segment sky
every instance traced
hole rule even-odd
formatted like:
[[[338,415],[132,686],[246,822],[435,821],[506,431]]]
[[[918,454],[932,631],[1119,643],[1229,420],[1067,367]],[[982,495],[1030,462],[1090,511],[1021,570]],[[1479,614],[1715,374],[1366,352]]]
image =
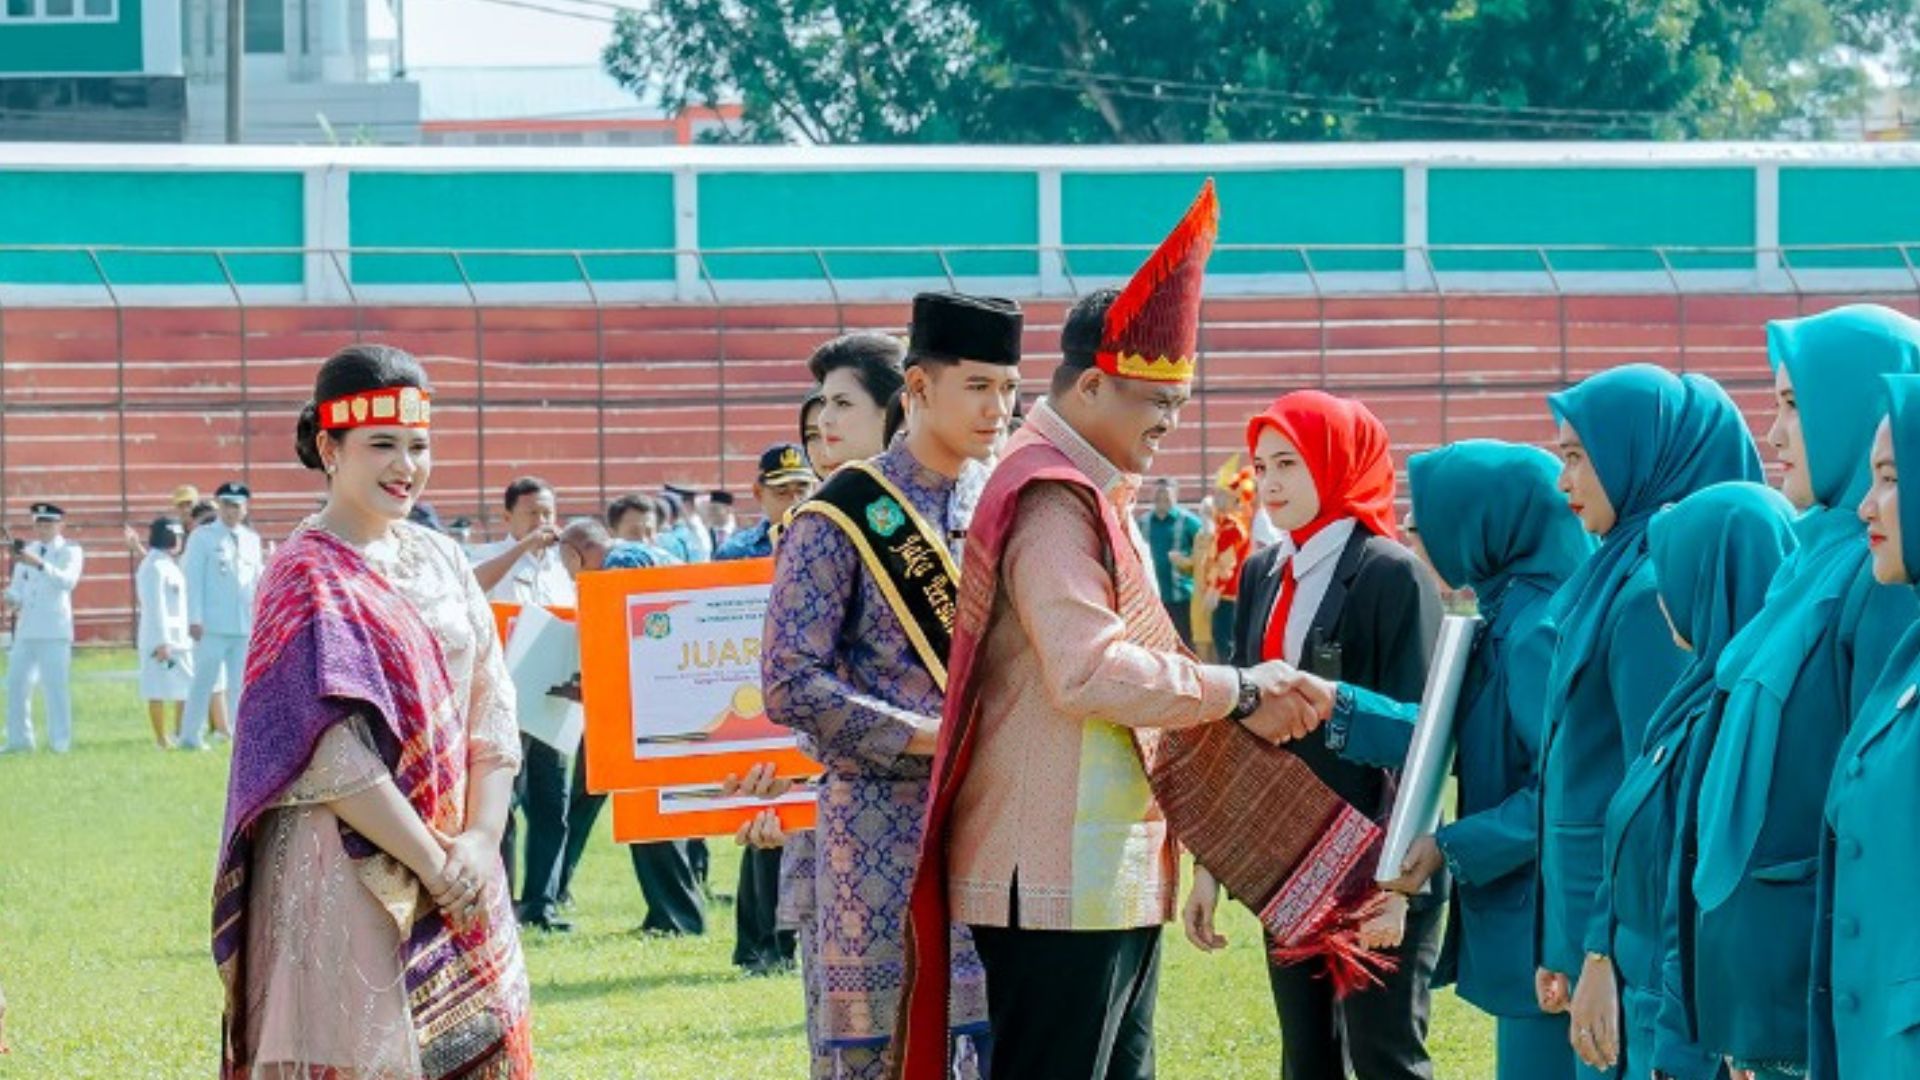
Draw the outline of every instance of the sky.
[[[611,28],[607,23],[565,17],[488,0],[405,0],[406,60],[409,67],[597,65],[599,54],[609,37]],[[589,7],[565,0],[528,0],[541,8],[563,8],[598,17],[612,15],[605,7]]]

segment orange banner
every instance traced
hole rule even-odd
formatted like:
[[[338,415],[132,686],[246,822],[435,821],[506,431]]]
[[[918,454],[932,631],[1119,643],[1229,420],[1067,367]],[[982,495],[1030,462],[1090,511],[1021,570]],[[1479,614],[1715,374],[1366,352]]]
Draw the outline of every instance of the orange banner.
[[[581,574],[578,583],[588,789],[599,793],[717,783],[729,774],[741,775],[755,765],[772,762],[781,777],[817,775],[821,768],[797,749],[793,733],[767,719],[760,687],[760,648],[765,606],[774,571],[771,558]]]

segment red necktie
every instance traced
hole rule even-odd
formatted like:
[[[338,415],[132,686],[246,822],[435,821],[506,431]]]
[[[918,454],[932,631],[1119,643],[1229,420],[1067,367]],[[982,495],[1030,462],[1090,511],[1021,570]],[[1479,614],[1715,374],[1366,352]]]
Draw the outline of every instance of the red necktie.
[[[1296,582],[1293,566],[1294,559],[1299,554],[1295,552],[1286,562],[1282,571],[1282,579],[1278,598],[1265,632],[1260,660],[1284,659],[1285,643],[1291,608],[1296,590]]]

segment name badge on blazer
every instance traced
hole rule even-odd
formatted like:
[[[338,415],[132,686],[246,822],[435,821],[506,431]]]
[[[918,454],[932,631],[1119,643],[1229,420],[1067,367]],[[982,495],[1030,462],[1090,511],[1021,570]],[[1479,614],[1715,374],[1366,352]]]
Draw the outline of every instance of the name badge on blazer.
[[[1307,652],[1308,670],[1321,678],[1337,682],[1342,680],[1342,646],[1337,642],[1326,642],[1323,629],[1315,628],[1312,633]]]

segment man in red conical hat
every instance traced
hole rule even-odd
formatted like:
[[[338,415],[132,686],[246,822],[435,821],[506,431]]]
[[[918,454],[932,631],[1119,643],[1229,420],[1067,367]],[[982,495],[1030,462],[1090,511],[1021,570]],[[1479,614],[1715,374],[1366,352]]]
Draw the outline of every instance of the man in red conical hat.
[[[908,996],[895,1074],[923,1080],[945,1076],[948,922],[969,925],[987,974],[993,1076],[1131,1078],[1153,1076],[1153,1017],[1161,928],[1175,912],[1177,860],[1152,763],[1164,738],[1203,731],[1284,754],[1271,743],[1313,731],[1330,703],[1308,701],[1285,663],[1245,670],[1199,663],[1182,645],[1156,591],[1146,545],[1133,521],[1135,496],[1163,438],[1175,429],[1193,378],[1202,276],[1217,228],[1217,206],[1210,181],[1181,223],[1123,290],[1094,293],[1074,305],[1063,330],[1063,364],[988,481],[968,534],[929,815],[911,905]]]

